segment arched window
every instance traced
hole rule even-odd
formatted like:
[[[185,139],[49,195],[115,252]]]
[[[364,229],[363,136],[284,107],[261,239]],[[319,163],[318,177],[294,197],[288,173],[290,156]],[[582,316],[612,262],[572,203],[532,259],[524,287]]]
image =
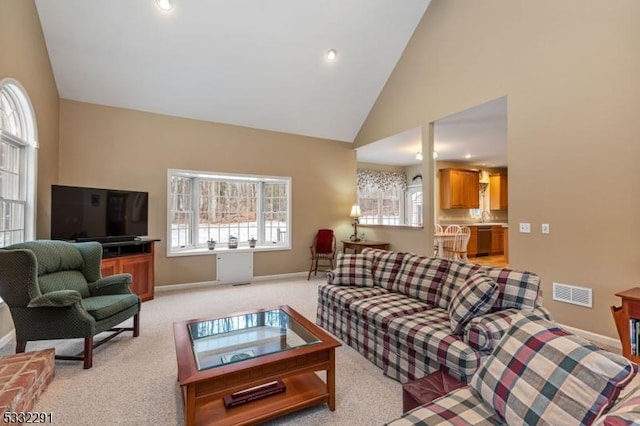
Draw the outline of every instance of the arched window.
[[[37,129],[32,107],[29,98],[21,85],[13,79],[5,79],[0,81],[0,247],[24,241],[33,239],[35,234],[35,208],[37,153]]]

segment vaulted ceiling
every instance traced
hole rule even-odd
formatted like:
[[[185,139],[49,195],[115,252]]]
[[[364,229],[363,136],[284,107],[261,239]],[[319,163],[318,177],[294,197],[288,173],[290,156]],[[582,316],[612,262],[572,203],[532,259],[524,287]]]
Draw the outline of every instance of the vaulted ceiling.
[[[425,0],[175,0],[171,12],[161,11],[153,0],[35,0],[60,96],[66,99],[195,119],[352,142],[385,84],[430,2]],[[336,49],[337,57],[332,63],[325,58],[329,49]]]

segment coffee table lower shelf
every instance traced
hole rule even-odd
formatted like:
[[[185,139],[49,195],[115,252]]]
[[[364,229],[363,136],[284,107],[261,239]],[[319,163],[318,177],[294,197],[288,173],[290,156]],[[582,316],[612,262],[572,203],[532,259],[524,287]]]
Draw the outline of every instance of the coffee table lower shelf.
[[[311,406],[329,402],[329,394],[327,390],[327,385],[316,373],[307,373],[282,379],[286,387],[286,391],[282,393],[273,395],[238,406],[229,408],[224,407],[223,398],[203,398],[196,401],[196,425],[249,425],[258,423]]]

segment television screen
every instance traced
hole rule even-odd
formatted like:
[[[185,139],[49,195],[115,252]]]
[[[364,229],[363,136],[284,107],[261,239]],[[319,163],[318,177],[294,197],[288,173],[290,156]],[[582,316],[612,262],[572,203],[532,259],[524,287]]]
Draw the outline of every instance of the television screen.
[[[148,235],[148,192],[52,185],[51,206],[51,238],[69,240],[99,240],[111,237],[132,237]]]

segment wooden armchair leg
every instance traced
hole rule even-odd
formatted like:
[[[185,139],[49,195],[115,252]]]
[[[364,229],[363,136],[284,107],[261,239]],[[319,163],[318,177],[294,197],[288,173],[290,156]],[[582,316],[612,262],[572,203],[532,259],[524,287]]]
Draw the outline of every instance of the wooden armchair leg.
[[[139,314],[135,314],[133,318],[133,337],[138,337],[139,335],[139,325],[140,323]]]
[[[311,274],[313,270],[313,266],[314,262],[312,258],[311,263],[308,275],[308,281],[310,278]]]
[[[27,341],[17,340],[16,341],[16,353],[21,353],[25,352]]]
[[[89,369],[92,367],[93,355],[93,337],[86,337],[84,340],[84,369]]]

